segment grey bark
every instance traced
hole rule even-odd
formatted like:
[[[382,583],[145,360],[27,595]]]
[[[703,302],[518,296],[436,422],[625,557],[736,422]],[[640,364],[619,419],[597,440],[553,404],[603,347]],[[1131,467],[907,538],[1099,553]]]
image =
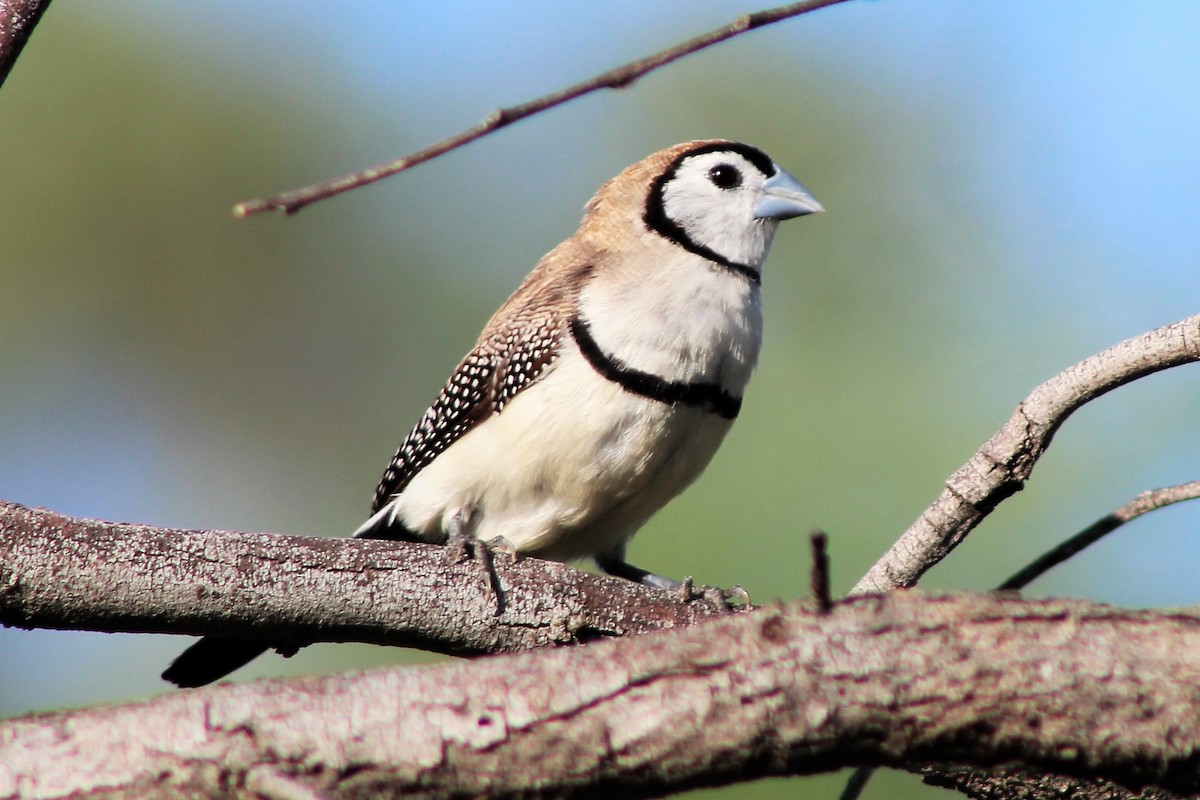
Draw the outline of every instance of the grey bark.
[[[0,501],[0,624],[16,627],[227,635],[277,644],[350,641],[409,646],[459,655],[501,652],[580,642],[684,625],[725,612],[711,596],[684,603],[674,595],[611,577],[586,573],[556,562],[525,558],[513,563],[499,556],[494,561],[496,587],[480,560],[448,563],[445,548],[412,543],[166,529],[80,519]]]
[[[1038,772],[1108,780],[1127,787],[1159,786],[1184,795],[1200,789],[1200,619],[1190,614],[1124,611],[1085,602],[1024,600],[1000,596],[929,597],[908,592],[843,601],[825,615],[788,606],[723,617],[687,628],[569,648],[500,656],[424,669],[264,682],[174,693],[139,703],[0,722],[0,797],[251,796],[287,797],[640,796],[757,777],[825,771],[864,763],[898,765],[937,762],[992,767],[1019,762]]]

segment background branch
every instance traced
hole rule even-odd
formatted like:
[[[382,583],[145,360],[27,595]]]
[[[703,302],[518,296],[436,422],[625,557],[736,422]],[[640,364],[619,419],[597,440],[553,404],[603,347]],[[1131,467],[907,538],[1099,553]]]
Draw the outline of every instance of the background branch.
[[[404,171],[463,146],[522,119],[599,90],[625,88],[644,75],[681,58],[755,29],[846,1],[842,0],[806,0],[740,16],[730,23],[674,46],[607,71],[589,79],[525,103],[495,110],[483,122],[404,157],[335,179],[263,198],[237,203],[233,210],[235,216],[244,217],[271,210],[292,214],[312,203],[377,181]]]
[[[1037,388],[1021,402],[1008,422],[947,480],[946,488],[854,587],[853,594],[879,592],[914,585],[925,572],[941,560],[1002,501],[1021,489],[1060,425],[1083,404],[1122,385],[1155,372],[1200,360],[1200,315],[1196,315],[1121,342],[1068,368]]]
[[[1042,771],[1191,793],[1200,789],[1200,709],[1191,696],[1200,679],[1200,620],[1191,615],[1124,611],[1089,603],[988,596],[931,597],[902,593],[842,602],[823,615],[791,606],[725,617],[701,626],[597,643],[585,648],[549,649],[427,668],[222,686],[166,695],[142,703],[44,715],[0,723],[0,797],[35,779],[43,798],[66,796],[86,785],[143,796],[215,796],[285,787],[292,796],[560,796],[614,792],[633,797],[763,776],[826,771],[864,762],[900,765],[937,761],[986,767],[1017,763]]]
[[[996,589],[1000,591],[1021,589],[1054,567],[1072,557],[1130,521],[1144,514],[1173,504],[1200,497],[1200,480],[1187,483],[1145,491],[1129,502],[1121,506],[1041,556],[1000,584]]]

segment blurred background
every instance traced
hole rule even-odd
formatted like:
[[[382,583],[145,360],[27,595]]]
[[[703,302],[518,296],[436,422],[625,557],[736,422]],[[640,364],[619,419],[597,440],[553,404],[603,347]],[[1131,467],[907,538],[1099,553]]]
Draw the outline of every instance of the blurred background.
[[[968,3],[946,0],[846,4],[759,31],[677,63],[620,92],[599,93],[524,122],[400,177],[306,209],[295,217],[231,218],[232,203],[338,175],[412,151],[476,122],[496,106],[521,102],[729,21],[746,3],[702,0],[423,5],[281,2],[97,0],[52,5],[0,95],[0,498],[80,516],[195,528],[344,536],[363,520],[381,470],[491,313],[543,253],[574,230],[584,202],[607,177],[658,148],[690,138],[724,136],[757,144],[808,185],[829,211],[782,227],[765,273],[766,347],[739,422],[700,483],[655,518],[632,544],[631,561],[664,574],[745,586],[757,601],[807,592],[809,530],[829,531],[836,593],[847,590],[1035,384],[1114,342],[1197,312],[1200,271],[1200,6],[1188,0]],[[1153,376],[1085,407],[1064,427],[1030,483],[923,582],[928,589],[983,589],[1143,489],[1200,478],[1200,368]],[[0,715],[144,697],[168,690],[157,676],[187,639],[0,629]],[[1197,603],[1200,505],[1156,511],[1037,583],[1032,590],[1146,607]],[[362,646],[315,646],[288,660],[269,654],[236,679],[432,659],[420,654]],[[835,797],[842,780],[830,775],[695,793],[716,797]],[[937,797],[910,775],[884,774],[867,797]]]

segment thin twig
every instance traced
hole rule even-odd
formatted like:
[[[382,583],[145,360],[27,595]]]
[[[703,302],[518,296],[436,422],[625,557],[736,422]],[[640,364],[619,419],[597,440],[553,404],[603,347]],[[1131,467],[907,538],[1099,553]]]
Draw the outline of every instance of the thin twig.
[[[875,772],[875,768],[871,766],[864,766],[856,769],[847,780],[847,782],[838,800],[858,800],[866,786]]]
[[[495,110],[481,122],[461,132],[401,158],[332,180],[285,192],[269,197],[237,203],[232,210],[235,216],[244,217],[271,210],[292,214],[312,203],[377,181],[406,170],[456,149],[520,120],[600,89],[622,89],[650,72],[685,56],[758,28],[846,1],[842,0],[806,0],[740,16],[730,23],[677,45],[607,71],[589,79],[525,103]]]
[[[1021,589],[1054,567],[1077,554],[1106,535],[1132,520],[1151,511],[1180,502],[1200,497],[1200,480],[1183,484],[1144,491],[1131,501],[1121,506],[1043,555],[1013,575],[996,588],[1001,591]]]

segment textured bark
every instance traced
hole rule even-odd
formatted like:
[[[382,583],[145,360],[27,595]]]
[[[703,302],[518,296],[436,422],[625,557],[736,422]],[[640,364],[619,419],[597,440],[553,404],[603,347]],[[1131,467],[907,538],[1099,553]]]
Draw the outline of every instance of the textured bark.
[[[480,560],[448,564],[444,548],[412,543],[165,529],[70,518],[53,512],[0,502],[0,624],[16,627],[229,635],[285,645],[318,641],[348,641],[411,646],[459,655],[512,651],[685,625],[724,612],[724,606],[707,598],[684,603],[671,594],[615,578],[581,572],[560,563],[528,558],[509,564],[502,556],[494,559],[498,593]]]
[[[0,86],[4,82],[41,17],[50,4],[50,0],[0,0]]]
[[[857,584],[853,593],[882,592],[915,585],[921,576],[957,546],[997,505],[1022,488],[1059,427],[1080,406],[1112,390],[1149,374],[1200,360],[1200,314],[1131,338],[1076,364],[1040,386],[1021,402],[1008,422],[977,451],[968,462],[947,479],[946,488]]]
[[[989,596],[926,597],[910,592],[846,601],[825,615],[782,606],[720,618],[687,628],[569,648],[501,656],[416,670],[378,670],[357,675],[270,681],[175,693],[137,704],[38,716],[0,723],[0,797],[65,797],[266,795],[331,797],[643,795],[764,776],[826,771],[857,764],[955,763],[986,767],[1021,764],[1034,771],[1108,780],[1133,788],[1152,784],[1183,794],[1200,791],[1200,619],[1192,615],[1124,611],[1088,603]]]
[[[935,766],[920,770],[928,784],[958,791],[975,800],[1092,800],[1179,800],[1180,795],[1153,787],[1147,787],[1134,791],[1105,780],[1083,780],[1050,774],[1040,774],[1013,769],[987,771],[958,767]]]

